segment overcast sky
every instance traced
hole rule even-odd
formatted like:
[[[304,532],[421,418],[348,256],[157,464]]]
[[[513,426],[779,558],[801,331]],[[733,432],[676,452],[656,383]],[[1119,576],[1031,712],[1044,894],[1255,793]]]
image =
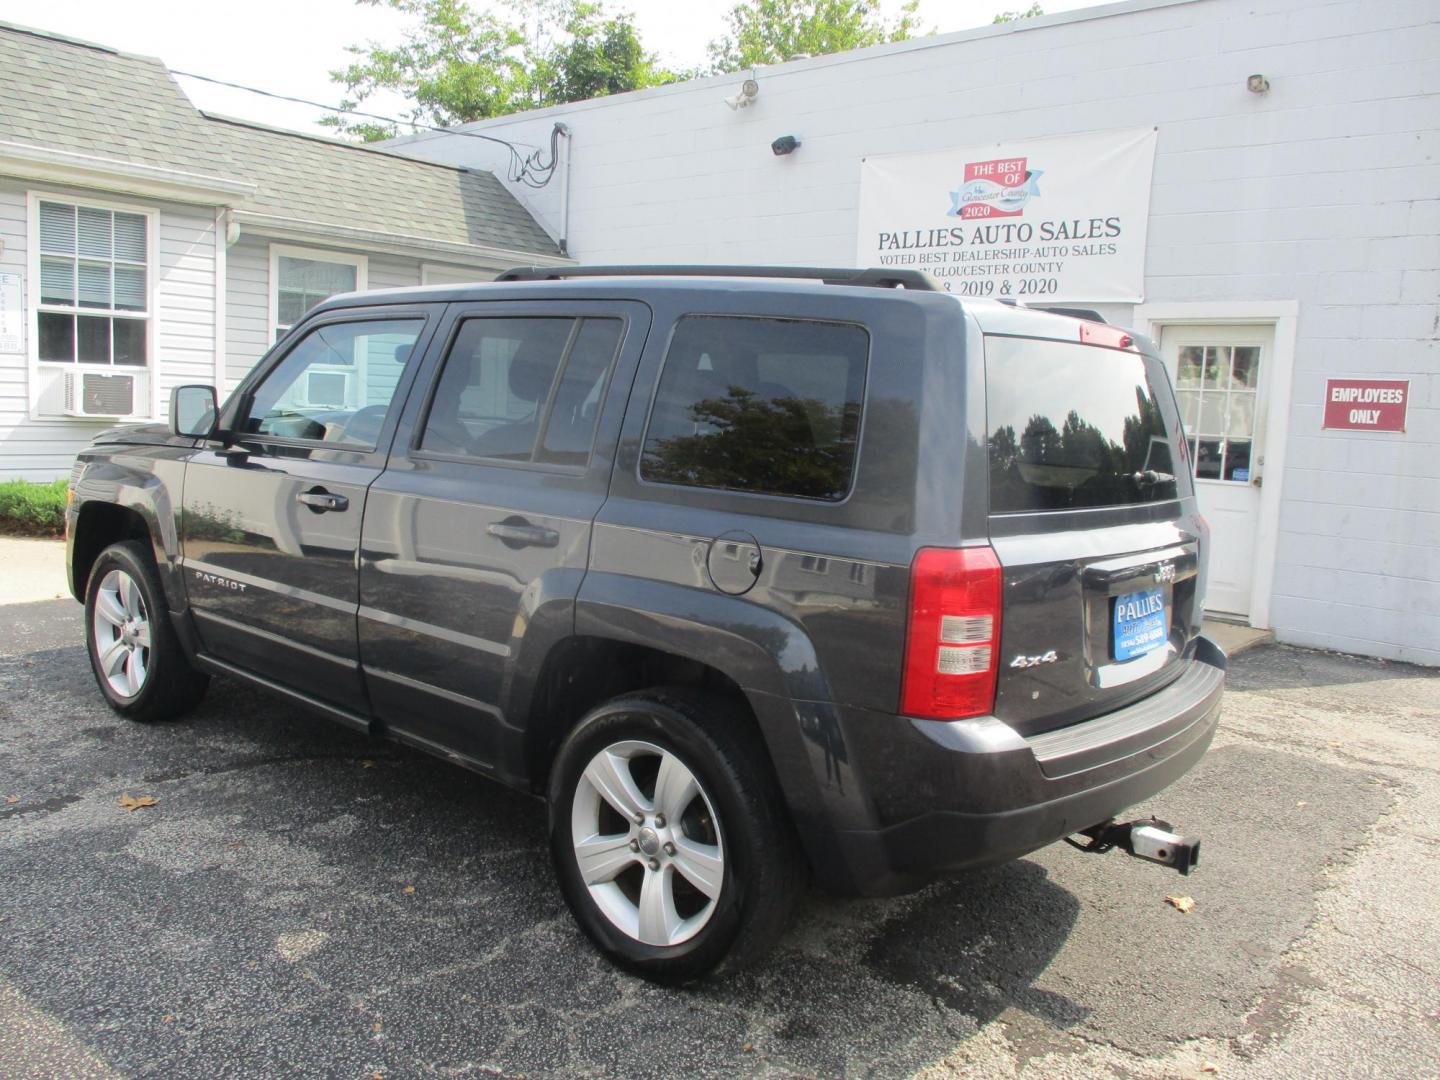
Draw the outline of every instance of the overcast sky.
[[[342,94],[327,73],[349,62],[346,46],[376,39],[387,43],[399,40],[405,21],[393,11],[343,0],[112,0],[0,0],[0,20],[39,28],[162,59],[170,67],[325,103],[337,102]],[[675,67],[703,64],[706,44],[724,32],[723,17],[735,0],[619,0],[606,7],[634,12],[645,45]],[[314,130],[320,111],[182,78],[181,85],[200,109],[299,130]],[[952,31],[990,23],[996,12],[1027,8],[1029,0],[922,0],[920,11],[924,26]],[[1095,0],[1041,0],[1047,13],[1087,6]],[[399,103],[377,101],[368,108],[392,114]],[[886,0],[886,10],[893,12],[898,4]]]

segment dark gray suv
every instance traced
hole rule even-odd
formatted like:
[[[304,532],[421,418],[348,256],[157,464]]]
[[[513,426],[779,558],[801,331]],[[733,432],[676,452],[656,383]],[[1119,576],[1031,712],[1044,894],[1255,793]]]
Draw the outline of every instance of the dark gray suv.
[[[1158,822],[1115,824],[1112,816],[1168,786],[1201,758],[1217,726],[1225,658],[1199,631],[1207,541],[1172,388],[1150,342],[1098,322],[947,295],[915,272],[734,268],[580,268],[507,273],[498,282],[337,296],[311,309],[219,407],[211,387],[176,388],[170,426],[123,427],[100,436],[76,461],[68,526],[72,592],[86,604],[90,656],[101,692],[118,712],[142,721],[175,718],[197,705],[214,673],[254,682],[355,729],[414,745],[548,800],[555,873],[579,924],[607,956],[655,980],[678,981],[759,957],[778,936],[807,878],[838,892],[883,895],[1084,833],[1094,851],[1116,846],[1186,871],[1199,851]]]

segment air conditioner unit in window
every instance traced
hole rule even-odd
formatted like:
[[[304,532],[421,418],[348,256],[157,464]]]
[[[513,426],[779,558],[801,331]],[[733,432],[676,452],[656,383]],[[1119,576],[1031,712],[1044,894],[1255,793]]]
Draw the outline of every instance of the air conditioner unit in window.
[[[305,403],[311,407],[343,409],[347,406],[350,376],[348,372],[314,371],[307,373],[305,387]]]
[[[74,370],[65,373],[64,394],[64,413],[70,416],[115,418],[132,416],[136,413],[138,377],[132,374],[114,375],[90,371]]]

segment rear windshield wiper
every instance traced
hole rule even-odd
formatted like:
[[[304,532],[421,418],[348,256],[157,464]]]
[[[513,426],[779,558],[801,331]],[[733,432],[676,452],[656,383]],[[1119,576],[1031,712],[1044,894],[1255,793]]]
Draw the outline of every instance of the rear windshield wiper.
[[[1138,485],[1144,486],[1165,483],[1173,483],[1176,478],[1173,474],[1148,469],[1131,474],[1130,478]]]

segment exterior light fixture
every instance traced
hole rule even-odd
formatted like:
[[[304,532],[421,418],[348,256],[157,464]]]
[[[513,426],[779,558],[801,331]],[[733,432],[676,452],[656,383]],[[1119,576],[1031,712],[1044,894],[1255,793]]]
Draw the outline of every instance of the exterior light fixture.
[[[737,93],[725,99],[725,103],[733,110],[737,111],[751,105],[757,97],[759,92],[758,82],[753,77],[745,80]]]
[[[1268,92],[1270,88],[1270,84],[1267,78],[1262,74],[1251,74],[1247,80],[1247,88],[1251,93],[1262,94]]]
[[[794,152],[802,144],[792,135],[784,135],[774,140],[771,144],[771,150],[775,156],[785,156]]]

